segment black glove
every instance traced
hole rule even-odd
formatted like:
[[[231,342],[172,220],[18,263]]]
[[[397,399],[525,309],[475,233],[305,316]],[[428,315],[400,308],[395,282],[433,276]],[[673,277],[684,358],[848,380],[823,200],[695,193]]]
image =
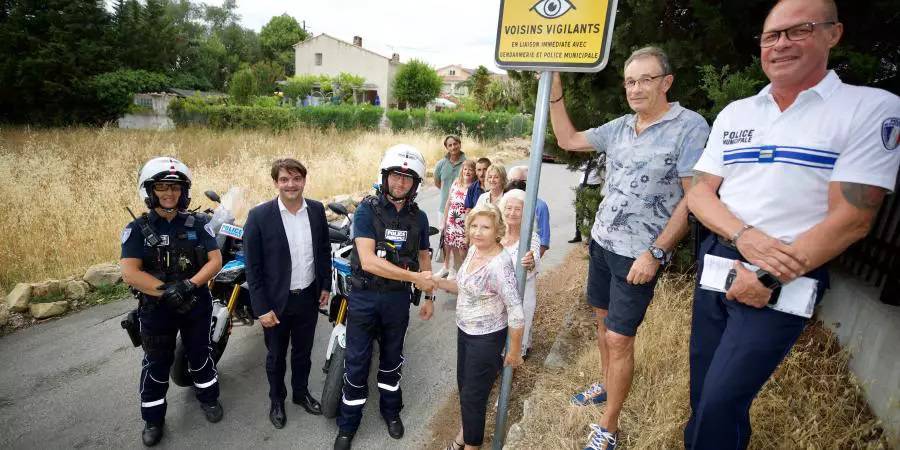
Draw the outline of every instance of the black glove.
[[[164,291],[161,297],[162,303],[169,307],[178,314],[184,314],[191,310],[196,303],[196,299],[193,292],[195,285],[189,280],[183,280],[178,282],[168,283],[162,286]]]

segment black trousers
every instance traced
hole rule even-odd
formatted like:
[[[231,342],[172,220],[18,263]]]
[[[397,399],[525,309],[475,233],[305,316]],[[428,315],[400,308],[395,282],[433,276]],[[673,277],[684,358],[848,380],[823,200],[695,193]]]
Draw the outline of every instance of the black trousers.
[[[508,328],[484,335],[469,335],[458,328],[457,369],[457,378],[460,401],[464,443],[473,446],[481,446],[483,442],[487,404],[491,389],[503,365],[502,353],[506,343]]]
[[[287,394],[284,380],[286,372],[286,357],[289,344],[291,348],[291,388],[294,396],[299,396],[308,392],[308,378],[311,366],[311,354],[318,315],[318,293],[313,284],[297,294],[293,293],[289,296],[288,303],[282,315],[278,317],[279,324],[270,328],[264,328],[264,336],[267,349],[266,369],[269,386],[269,397],[274,402],[283,402]]]

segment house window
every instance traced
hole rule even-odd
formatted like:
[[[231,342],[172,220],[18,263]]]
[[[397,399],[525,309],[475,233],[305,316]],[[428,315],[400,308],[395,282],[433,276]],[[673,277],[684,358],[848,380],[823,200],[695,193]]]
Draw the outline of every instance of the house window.
[[[454,69],[450,69],[449,71],[449,75],[452,76],[456,75],[456,73]]]
[[[323,54],[321,53],[315,53],[315,65],[317,66],[321,66],[323,62]]]

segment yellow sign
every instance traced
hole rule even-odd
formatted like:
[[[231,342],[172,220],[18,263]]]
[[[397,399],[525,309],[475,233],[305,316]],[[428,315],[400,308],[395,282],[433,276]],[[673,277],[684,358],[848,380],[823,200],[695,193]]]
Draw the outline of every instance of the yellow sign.
[[[495,59],[499,68],[515,70],[549,70],[591,72],[602,70],[608,59],[617,0],[501,0]]]

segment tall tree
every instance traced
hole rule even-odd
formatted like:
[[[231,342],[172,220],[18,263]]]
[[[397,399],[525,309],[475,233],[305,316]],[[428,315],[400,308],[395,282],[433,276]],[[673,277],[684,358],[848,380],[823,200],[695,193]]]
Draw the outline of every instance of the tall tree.
[[[416,59],[412,59],[398,70],[394,83],[393,88],[397,101],[405,103],[412,107],[424,107],[427,103],[435,98],[439,95],[442,84],[442,80],[435,70],[426,63]]]
[[[479,106],[486,109],[491,109],[486,107],[486,100],[487,88],[491,81],[490,73],[486,67],[481,64],[474,72],[471,77],[472,93],[476,100]]]
[[[260,30],[259,38],[263,56],[281,65],[286,73],[294,74],[294,62],[295,56],[293,46],[297,43],[307,39],[309,34],[300,26],[296,19],[286,14],[275,16]]]
[[[8,18],[0,24],[0,88],[0,121],[44,123],[72,123],[91,119],[91,111],[96,104],[89,82],[90,77],[110,69],[114,63],[109,57],[111,49],[110,41],[111,20],[102,0],[21,0],[11,4],[8,10]]]

